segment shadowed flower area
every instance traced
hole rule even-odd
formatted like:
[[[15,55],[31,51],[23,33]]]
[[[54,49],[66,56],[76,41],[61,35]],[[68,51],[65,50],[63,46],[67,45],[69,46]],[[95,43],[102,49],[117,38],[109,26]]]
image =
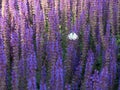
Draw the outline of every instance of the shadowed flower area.
[[[120,90],[120,0],[0,0],[0,90]]]

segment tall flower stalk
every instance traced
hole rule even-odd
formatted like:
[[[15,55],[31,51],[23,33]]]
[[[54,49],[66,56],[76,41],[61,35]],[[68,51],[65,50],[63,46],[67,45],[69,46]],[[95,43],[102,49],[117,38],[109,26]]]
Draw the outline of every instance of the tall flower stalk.
[[[6,75],[7,67],[6,68],[7,65],[7,59],[6,54],[4,50],[4,47],[3,40],[1,32],[0,33],[0,89],[5,90],[6,90],[6,79],[7,73]]]
[[[59,90],[63,90],[63,74],[60,74],[63,72],[62,68],[63,70],[62,63],[62,58],[61,54],[62,55],[60,39],[59,24],[59,20],[55,11],[54,11],[55,9],[54,8],[48,13],[49,21],[49,27],[50,31],[48,43],[49,46],[48,47],[49,53],[50,51],[49,55],[47,52],[48,57],[48,61],[50,66],[49,72],[50,70],[50,81],[48,82],[52,83],[50,85],[50,89],[54,89],[57,90],[59,87]]]
[[[19,62],[22,62],[23,65],[19,65],[21,66],[20,69],[22,69],[18,72],[20,73],[19,79],[20,77],[19,85],[20,89],[27,89],[27,77],[26,74],[27,76],[26,71],[26,64],[27,66],[26,62],[27,64],[26,58],[27,60],[27,47],[26,49],[27,45],[26,44],[27,40],[26,36],[27,32],[26,33],[27,23],[29,22],[26,22],[28,18],[28,13],[27,8],[26,4],[27,6],[27,0],[20,0],[18,3],[19,12],[20,18],[20,48],[21,50],[20,53],[21,51],[20,56],[20,60],[23,60]]]
[[[4,48],[5,46],[5,51],[7,59],[7,78],[6,76],[7,82],[6,80],[7,84],[7,88],[11,88],[11,68],[10,64],[11,66],[10,55],[10,36],[9,32],[10,34],[9,23],[9,17],[8,8],[8,4],[7,0],[3,0],[5,1],[2,1],[2,8],[1,15],[2,13],[1,22],[1,30],[3,38]]]
[[[84,84],[82,90],[84,88],[85,89],[92,90],[92,86],[91,77],[93,67],[94,61],[94,54],[90,49],[88,52],[87,62],[86,60],[85,72],[84,79]]]

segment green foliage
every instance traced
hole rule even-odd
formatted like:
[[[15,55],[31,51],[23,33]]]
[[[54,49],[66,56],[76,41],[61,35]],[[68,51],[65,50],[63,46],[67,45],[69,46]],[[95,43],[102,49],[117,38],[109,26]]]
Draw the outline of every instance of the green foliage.
[[[120,45],[120,35],[116,35],[117,40],[117,44]]]
[[[95,51],[95,43],[94,38],[91,31],[90,32],[90,36],[89,41],[90,39],[89,44],[89,49],[93,49],[91,50]]]
[[[79,38],[78,42],[79,40],[78,44],[80,48],[81,52],[83,48],[83,42],[82,41],[83,35],[83,31],[81,30],[79,34]]]
[[[62,52],[63,60],[67,59],[66,58],[67,49],[66,51],[67,45],[67,41],[66,37],[67,37],[65,33],[67,33],[65,31],[65,27],[61,26],[60,29],[61,33],[60,31],[61,35],[61,42],[62,48],[63,54]]]
[[[102,64],[102,56],[98,56],[95,66],[95,70],[96,68],[99,72],[101,70]]]
[[[116,35],[117,44],[118,48],[117,60],[120,62],[120,35]]]
[[[40,73],[38,69],[36,71],[36,84],[38,89],[40,87],[39,82],[40,84]]]
[[[118,61],[120,62],[120,51],[117,56]]]

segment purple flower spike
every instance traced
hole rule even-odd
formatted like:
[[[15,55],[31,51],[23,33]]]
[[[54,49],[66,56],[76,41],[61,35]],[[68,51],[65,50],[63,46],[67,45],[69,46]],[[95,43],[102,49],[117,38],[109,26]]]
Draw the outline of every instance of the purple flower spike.
[[[6,72],[7,58],[4,50],[4,46],[1,34],[0,32],[0,89],[2,90],[6,90]]]

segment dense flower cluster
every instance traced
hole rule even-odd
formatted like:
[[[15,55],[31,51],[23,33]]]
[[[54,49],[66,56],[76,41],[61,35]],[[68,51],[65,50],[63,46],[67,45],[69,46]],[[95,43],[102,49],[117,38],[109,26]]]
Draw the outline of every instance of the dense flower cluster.
[[[120,90],[120,28],[120,0],[0,0],[0,90]]]

